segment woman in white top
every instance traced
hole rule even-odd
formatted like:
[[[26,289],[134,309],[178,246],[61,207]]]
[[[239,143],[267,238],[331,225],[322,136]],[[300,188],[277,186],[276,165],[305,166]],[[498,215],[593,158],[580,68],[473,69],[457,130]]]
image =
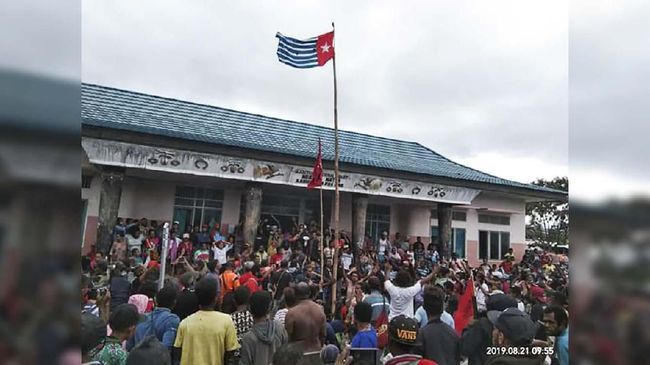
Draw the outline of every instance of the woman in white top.
[[[414,316],[413,302],[414,298],[422,289],[422,287],[433,279],[438,271],[437,266],[432,273],[416,282],[414,285],[411,284],[413,279],[407,269],[403,268],[398,272],[393,282],[387,279],[384,283],[386,291],[390,294],[389,321],[393,318],[402,315],[413,318]],[[387,262],[385,266],[385,276],[389,278],[389,273],[392,269],[392,265]]]

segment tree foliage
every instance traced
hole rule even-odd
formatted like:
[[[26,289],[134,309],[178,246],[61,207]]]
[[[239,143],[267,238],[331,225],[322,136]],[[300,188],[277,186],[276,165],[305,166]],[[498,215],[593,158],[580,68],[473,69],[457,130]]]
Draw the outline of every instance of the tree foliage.
[[[569,245],[569,206],[568,202],[562,201],[546,201],[544,202],[528,203],[526,206],[526,213],[529,218],[529,222],[526,228],[526,237],[542,247],[552,247],[558,245]],[[531,184],[568,192],[568,177],[556,177],[552,180],[538,179]]]

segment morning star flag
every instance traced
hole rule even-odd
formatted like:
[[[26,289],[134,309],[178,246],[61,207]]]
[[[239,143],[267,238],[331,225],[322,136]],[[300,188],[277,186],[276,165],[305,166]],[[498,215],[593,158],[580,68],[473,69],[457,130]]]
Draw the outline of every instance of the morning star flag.
[[[318,152],[315,164],[313,170],[312,174],[312,178],[308,184],[307,188],[312,189],[316,187],[322,186],[323,180],[322,181],[323,176],[322,175],[323,171],[322,167],[321,150],[321,142],[319,137]]]
[[[474,316],[474,308],[473,304],[474,290],[474,283],[470,278],[467,282],[466,288],[463,294],[462,293],[458,300],[458,305],[453,317],[454,319],[456,333],[460,336],[463,330],[471,321]]]
[[[279,61],[295,68],[309,68],[322,66],[334,57],[334,48],[333,44],[334,38],[334,31],[304,40],[300,40],[285,36],[278,32],[276,36],[279,40],[277,52]]]

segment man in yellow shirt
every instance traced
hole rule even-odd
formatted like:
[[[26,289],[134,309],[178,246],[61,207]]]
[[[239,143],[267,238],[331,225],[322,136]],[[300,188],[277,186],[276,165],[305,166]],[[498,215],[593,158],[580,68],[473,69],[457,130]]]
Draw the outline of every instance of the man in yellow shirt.
[[[180,322],[174,345],[174,359],[180,358],[180,365],[224,365],[233,354],[240,346],[237,340],[236,329],[230,316],[214,310],[217,297],[217,283],[215,279],[209,278],[204,278],[195,286],[195,291],[199,304],[199,311],[189,316]]]

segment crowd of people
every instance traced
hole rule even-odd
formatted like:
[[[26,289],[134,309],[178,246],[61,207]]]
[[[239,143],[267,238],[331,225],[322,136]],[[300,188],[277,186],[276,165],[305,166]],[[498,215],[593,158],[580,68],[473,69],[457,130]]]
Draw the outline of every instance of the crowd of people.
[[[337,241],[332,230],[324,230],[321,266],[321,233],[318,224],[300,225],[295,222],[287,229],[262,221],[254,242],[244,242],[238,230],[227,236],[218,225],[191,227],[180,233],[178,222],[172,222],[167,245],[162,242],[162,227],[145,219],[135,221],[119,221],[113,232],[113,244],[107,252],[92,252],[83,258],[82,297],[82,350],[84,363],[111,365],[136,364],[171,364],[192,365],[215,364],[285,364],[289,361],[304,364],[507,364],[568,364],[568,257],[538,248],[530,248],[518,259],[510,248],[499,263],[485,260],[476,268],[457,256],[444,257],[437,242],[425,245],[419,237],[412,239],[395,234],[392,240],[385,231],[375,243],[368,236],[361,244],[354,244],[346,232],[341,232]],[[164,281],[160,282],[161,259],[167,257]]]

